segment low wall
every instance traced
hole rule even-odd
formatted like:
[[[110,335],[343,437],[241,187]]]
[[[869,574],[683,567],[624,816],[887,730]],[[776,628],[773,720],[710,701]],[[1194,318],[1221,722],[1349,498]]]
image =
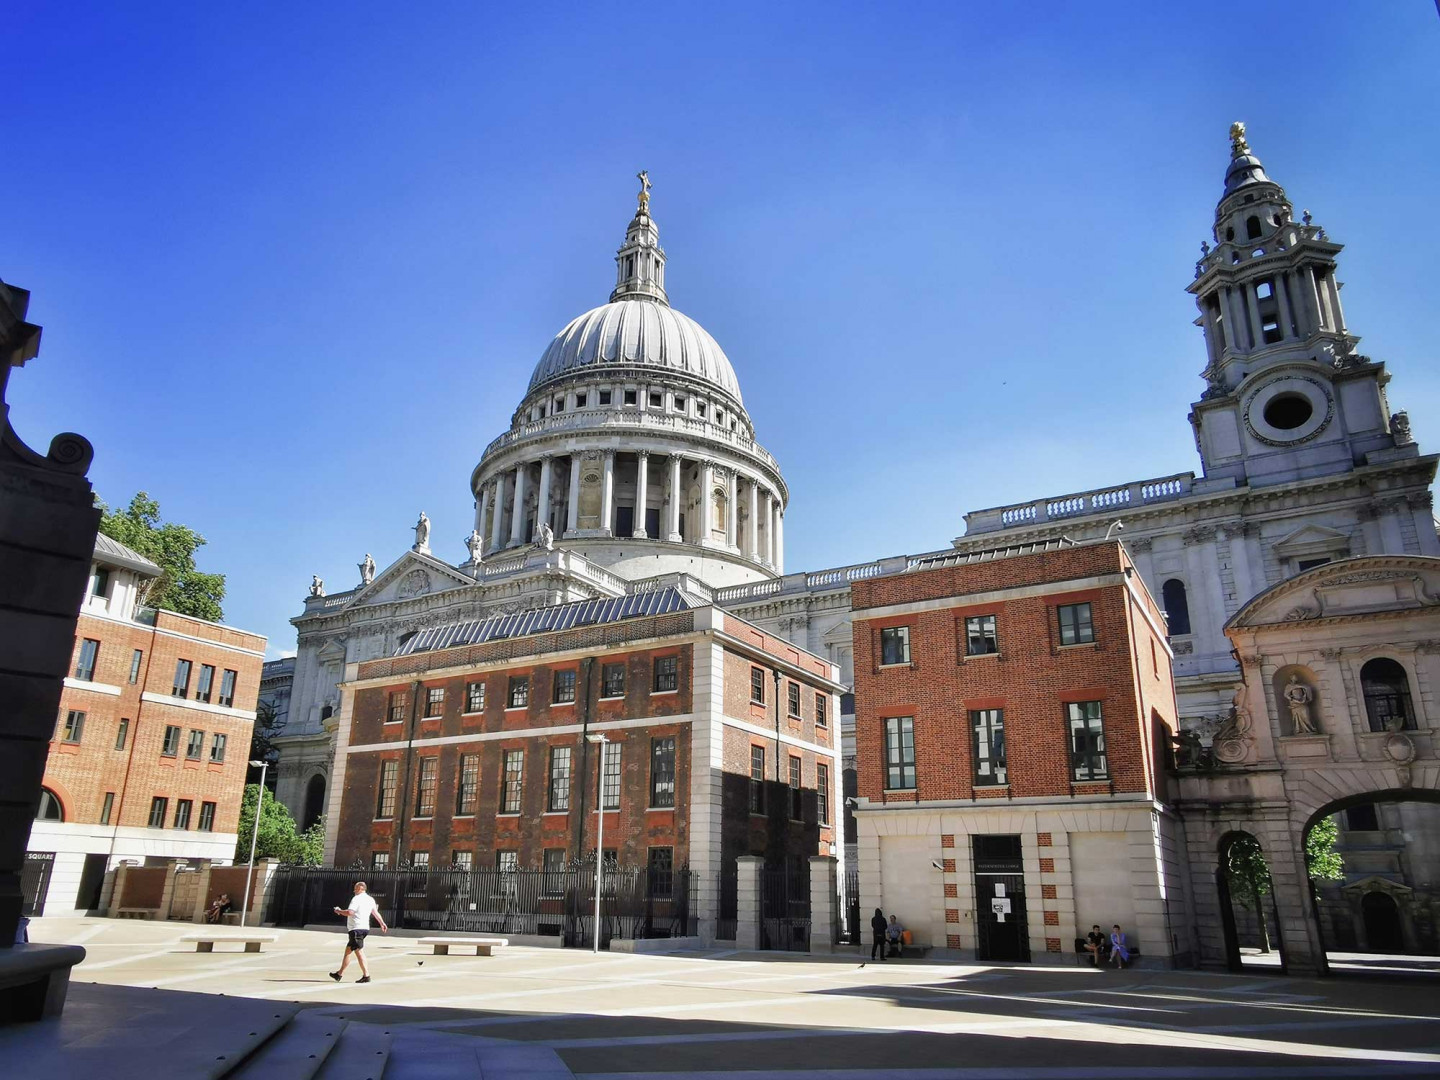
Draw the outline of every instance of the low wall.
[[[167,867],[132,867],[127,868],[124,879],[122,896],[114,906],[121,908],[160,909],[163,901],[167,872]]]

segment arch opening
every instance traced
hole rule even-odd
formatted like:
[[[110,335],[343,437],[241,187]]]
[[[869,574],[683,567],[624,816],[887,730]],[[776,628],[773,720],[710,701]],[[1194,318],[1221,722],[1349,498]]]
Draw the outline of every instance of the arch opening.
[[[57,795],[48,788],[41,788],[41,795],[34,820],[63,822],[65,819],[63,805]]]
[[[1284,969],[1284,961],[1279,924],[1268,860],[1256,837],[1247,832],[1236,831],[1227,834],[1220,839],[1217,884],[1228,966],[1233,971]]]
[[[307,782],[302,818],[301,831],[307,830],[323,819],[326,789],[326,781],[324,775],[316,774]]]
[[[1167,618],[1170,637],[1191,634],[1191,625],[1185,584],[1177,578],[1172,578],[1165,581],[1162,586],[1162,602]]]

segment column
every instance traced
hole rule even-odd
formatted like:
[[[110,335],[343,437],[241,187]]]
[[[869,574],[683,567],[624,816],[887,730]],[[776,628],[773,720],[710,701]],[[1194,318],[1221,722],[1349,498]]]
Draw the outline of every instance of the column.
[[[760,561],[766,565],[773,565],[773,534],[772,499],[768,489],[762,489],[760,493],[760,514],[756,522],[757,543]],[[763,522],[764,540],[760,542],[760,529]]]
[[[769,550],[771,566],[778,571],[779,567],[779,539],[778,534],[779,512],[779,503],[778,498],[772,497],[770,503],[770,512],[767,522],[769,529]]]
[[[776,571],[783,574],[784,570],[783,539],[783,508],[777,499],[775,505],[775,554],[774,567]]]
[[[682,461],[681,456],[672,454],[669,459],[669,491],[670,495],[668,528],[666,539],[671,542],[681,542],[683,538],[681,534],[679,521],[682,498],[681,483]]]
[[[837,861],[834,856],[811,856],[809,860],[810,870],[810,894],[811,928],[809,942],[809,952],[819,954],[832,954],[838,935],[838,894]]]
[[[549,454],[542,456],[539,496],[537,510],[537,532],[540,523],[548,523],[550,515],[551,490],[553,457]]]
[[[1263,332],[1253,283],[1249,283],[1242,286],[1245,306],[1250,320],[1252,347],[1258,348],[1264,344]]]
[[[1326,274],[1325,283],[1328,300],[1332,315],[1334,327],[1338,332],[1345,332],[1346,328],[1339,296],[1338,285],[1333,271]]]
[[[748,518],[746,534],[746,547],[745,554],[751,561],[755,561],[759,558],[758,535],[759,524],[758,501],[758,486],[753,480],[748,483]]]
[[[736,949],[743,951],[754,951],[759,949],[760,892],[760,876],[763,859],[757,856],[739,856],[737,860],[737,904]]]
[[[477,533],[481,533],[484,528],[485,517],[489,504],[490,490],[487,485],[481,489],[477,506],[476,521],[475,519],[474,529]]]
[[[524,507],[526,479],[528,468],[528,462],[516,466],[515,475],[515,486],[513,499],[510,541],[512,545],[523,543],[525,539],[523,535],[524,523]]]
[[[503,500],[504,481],[503,476],[496,479],[494,486],[493,509],[490,546],[492,551],[498,550],[502,544],[502,532],[504,511]]]
[[[738,500],[738,487],[736,471],[732,468],[727,471],[726,498],[725,542],[728,548],[736,548],[737,544]]]
[[[710,541],[713,528],[713,506],[712,491],[714,484],[714,463],[709,461],[703,461],[701,471],[701,519],[700,542],[704,544]]]
[[[614,451],[606,450],[604,457],[604,461],[602,485],[602,494],[601,527],[613,536],[613,520],[614,512],[613,501],[614,479]]]
[[[1274,283],[1280,308],[1280,320],[1282,327],[1282,336],[1289,337],[1299,337],[1299,325],[1293,300],[1289,274],[1283,272],[1275,275]]]
[[[567,511],[566,534],[573,534],[578,528],[578,508],[579,500],[581,459],[579,453],[572,453],[571,460],[569,488],[567,494]]]
[[[1229,306],[1233,340],[1232,351],[1238,353],[1247,351],[1253,346],[1252,335],[1249,329],[1250,324],[1243,301],[1237,294],[1235,287],[1226,287],[1226,294]]]
[[[637,452],[638,461],[637,468],[635,511],[632,534],[636,538],[647,538],[648,534],[645,526],[646,510],[648,502],[648,460],[650,455],[648,450],[641,450]]]

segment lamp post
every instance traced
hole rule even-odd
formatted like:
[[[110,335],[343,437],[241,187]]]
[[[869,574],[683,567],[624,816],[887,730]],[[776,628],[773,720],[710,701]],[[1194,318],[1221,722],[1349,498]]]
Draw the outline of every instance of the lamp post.
[[[259,790],[252,831],[252,841],[247,872],[245,892],[242,898],[241,927],[245,927],[247,920],[255,855],[258,838],[258,827],[263,807],[266,773],[268,769],[268,761],[249,761],[250,767],[259,767],[261,771]]]
[[[597,857],[595,887],[594,931],[592,952],[598,954],[600,935],[602,886],[603,880],[603,830],[604,798],[603,789],[604,747],[609,741],[603,733],[586,734],[587,741],[601,747],[597,757],[597,799],[596,803],[597,823]]]

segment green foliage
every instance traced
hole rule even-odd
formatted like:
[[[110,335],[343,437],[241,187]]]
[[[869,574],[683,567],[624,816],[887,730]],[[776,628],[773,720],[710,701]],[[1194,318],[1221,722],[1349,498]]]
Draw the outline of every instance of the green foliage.
[[[1342,857],[1333,849],[1339,834],[1336,818],[1332,815],[1317,822],[1309,831],[1305,840],[1305,856],[1308,876],[1313,880],[1341,880],[1344,872]]]
[[[1263,852],[1254,837],[1244,834],[1234,839],[1227,848],[1225,869],[1232,897],[1253,911],[1260,911],[1260,899],[1271,891],[1271,878]]]
[[[222,619],[221,602],[226,594],[224,574],[207,574],[196,570],[194,552],[207,541],[192,529],[174,522],[161,522],[159,504],[142,491],[135,495],[126,509],[112,512],[102,501],[98,504],[103,513],[99,531],[158,564],[164,573],[148,590],[144,601],[150,606],[213,621]]]
[[[287,807],[265,790],[256,845],[256,858],[275,858],[288,864],[319,865],[323,857],[324,828],[321,820],[303,833],[297,832],[297,826]],[[240,814],[235,862],[248,862],[260,788],[257,783],[245,787]]]

